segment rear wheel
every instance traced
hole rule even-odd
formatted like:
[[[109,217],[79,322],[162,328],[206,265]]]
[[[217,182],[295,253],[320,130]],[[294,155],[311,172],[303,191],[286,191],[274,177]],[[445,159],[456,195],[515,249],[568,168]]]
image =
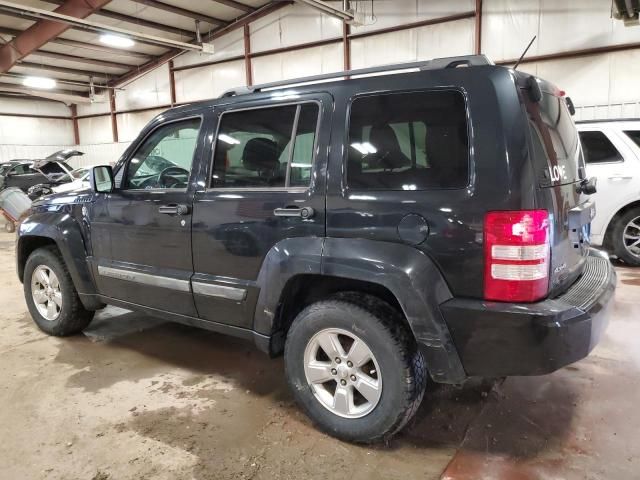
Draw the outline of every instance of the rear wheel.
[[[56,336],[65,336],[78,333],[88,326],[92,319],[95,312],[87,310],[83,307],[66,266],[58,251],[55,247],[46,247],[35,250],[26,261],[24,276],[24,292],[27,305],[33,319],[40,329],[48,334]]]
[[[613,226],[612,237],[613,249],[616,256],[628,264],[634,266],[640,266],[640,209],[632,209],[617,218]]]
[[[313,304],[301,312],[294,321],[288,334],[285,350],[285,366],[288,381],[296,399],[309,416],[326,432],[341,439],[358,442],[371,443],[391,436],[399,431],[414,415],[423,397],[426,381],[426,371],[423,358],[401,315],[389,305],[375,297],[357,294],[342,294],[333,298]]]

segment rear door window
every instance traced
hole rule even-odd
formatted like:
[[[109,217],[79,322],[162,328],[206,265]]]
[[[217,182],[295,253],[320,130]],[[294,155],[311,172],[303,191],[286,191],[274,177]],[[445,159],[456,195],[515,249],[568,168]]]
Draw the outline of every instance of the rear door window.
[[[309,186],[315,147],[319,107],[317,103],[307,103],[299,105],[293,105],[226,112],[222,115],[215,148],[214,163],[211,186],[215,188],[276,188],[305,187]]]
[[[460,188],[467,186],[469,175],[469,147],[464,99],[459,92],[451,91],[417,92],[369,95],[355,99],[351,107],[348,145],[347,180],[348,188],[383,190],[414,190]]]
[[[584,131],[579,133],[586,164],[611,163],[622,162],[623,158],[612,143],[602,131]]]
[[[639,148],[640,146],[640,130],[625,130],[624,132]]]

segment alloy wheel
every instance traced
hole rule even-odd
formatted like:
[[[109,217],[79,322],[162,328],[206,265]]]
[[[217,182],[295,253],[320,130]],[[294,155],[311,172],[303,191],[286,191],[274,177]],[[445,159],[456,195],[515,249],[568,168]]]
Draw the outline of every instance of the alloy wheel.
[[[628,222],[624,229],[623,234],[623,242],[626,249],[629,253],[635,257],[640,258],[640,215]]]
[[[305,376],[315,396],[324,407],[336,415],[346,418],[359,418],[371,413],[378,403],[382,392],[382,377],[377,361],[370,348],[362,339],[347,330],[332,328],[319,331],[309,340],[304,353],[304,364]]]
[[[33,272],[31,282],[31,288],[32,298],[37,309],[41,316],[49,321],[55,321],[60,314],[62,306],[62,294],[59,281],[52,269],[44,265],[39,265]]]

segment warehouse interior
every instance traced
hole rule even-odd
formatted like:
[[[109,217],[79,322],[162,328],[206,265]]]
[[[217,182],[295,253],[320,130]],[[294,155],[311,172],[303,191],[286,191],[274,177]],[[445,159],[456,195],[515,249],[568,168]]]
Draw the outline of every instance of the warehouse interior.
[[[116,0],[88,18],[98,23],[186,43],[194,40],[197,21],[202,40],[213,45],[214,53],[142,42],[127,50],[105,47],[97,41],[100,33],[73,27],[11,66],[2,79],[3,100],[0,115],[0,159],[35,157],[65,148],[78,146],[86,154],[75,162],[90,164],[115,161],[148,121],[169,107],[214,98],[234,87],[373,66],[476,53],[484,53],[497,64],[513,65],[532,38],[537,36],[520,68],[554,82],[571,95],[577,110],[576,119],[629,118],[640,116],[636,84],[639,73],[638,31],[611,17],[611,2],[594,0],[576,6],[574,2],[510,1],[394,1],[354,2],[366,23],[356,27],[301,3],[252,1],[242,10],[208,0],[191,13],[184,2],[172,2],[180,8],[163,7],[155,2]],[[2,6],[0,18],[1,36],[7,43],[35,23],[33,18]],[[59,85],[47,93],[61,102],[21,93],[23,78],[30,75],[57,79]],[[26,2],[41,9],[52,10],[59,2]],[[99,85],[114,87],[105,91]]]
[[[0,444],[0,478],[116,480],[125,479],[408,478],[443,479],[594,479],[637,478],[640,465],[636,404],[640,399],[640,365],[637,316],[639,306],[640,268],[613,254],[611,260],[618,275],[605,336],[587,358],[546,375],[472,379],[461,385],[427,384],[426,397],[413,420],[395,437],[370,445],[345,442],[319,431],[298,407],[285,382],[283,358],[272,360],[247,342],[112,306],[100,311],[82,335],[66,338],[48,337],[34,326],[16,272],[16,233],[0,233],[1,324],[0,425],[5,441]],[[638,0],[366,0],[334,1],[298,0],[0,0],[0,163],[44,158],[58,151],[81,151],[66,162],[74,169],[117,164],[148,123],[168,110],[217,99],[228,90],[339,72],[468,55],[485,55],[492,63],[548,80],[570,98],[579,132],[622,120],[624,133],[640,131],[640,33]],[[634,142],[610,139],[622,156],[614,171],[587,167],[587,173],[598,177],[595,212],[626,183],[640,179],[640,134]],[[609,223],[631,211],[640,213],[640,188],[613,205]],[[593,234],[611,254],[606,221],[600,233],[592,228]],[[607,186],[612,176],[623,180]]]

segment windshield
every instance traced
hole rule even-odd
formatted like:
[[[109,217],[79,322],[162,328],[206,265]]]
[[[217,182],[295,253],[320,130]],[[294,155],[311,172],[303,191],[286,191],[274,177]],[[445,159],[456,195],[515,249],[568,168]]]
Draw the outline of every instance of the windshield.
[[[71,174],[66,174],[60,177],[59,180],[60,183],[64,183],[71,182],[78,179],[81,179],[87,174],[88,170],[87,168],[79,168],[69,173]]]

